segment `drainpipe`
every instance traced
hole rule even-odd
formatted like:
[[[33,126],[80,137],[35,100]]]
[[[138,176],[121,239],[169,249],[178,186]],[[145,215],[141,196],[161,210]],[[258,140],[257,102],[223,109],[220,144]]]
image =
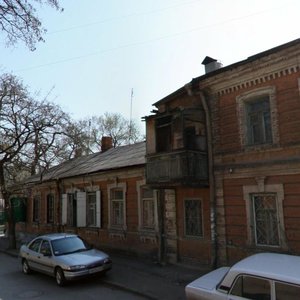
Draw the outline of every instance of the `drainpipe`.
[[[203,91],[194,92],[192,89],[192,84],[190,83],[185,85],[188,95],[192,97],[199,96],[202,105],[205,113],[206,122],[207,138],[208,162],[208,169],[210,192],[210,207],[211,243],[212,247],[211,248],[211,265],[213,269],[217,268],[218,264],[218,251],[217,228],[217,219],[216,206],[217,208],[215,193],[215,182],[214,171],[213,154],[212,137],[212,133],[211,120],[210,113],[206,98]]]

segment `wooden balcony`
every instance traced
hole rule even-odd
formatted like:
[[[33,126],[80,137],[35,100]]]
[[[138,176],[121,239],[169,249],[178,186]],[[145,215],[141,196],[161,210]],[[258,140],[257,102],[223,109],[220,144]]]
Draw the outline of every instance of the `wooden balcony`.
[[[147,184],[159,186],[176,185],[180,184],[187,186],[208,186],[208,164],[207,153],[202,151],[184,150],[182,151],[176,151],[165,153],[160,153],[146,156],[146,178]]]

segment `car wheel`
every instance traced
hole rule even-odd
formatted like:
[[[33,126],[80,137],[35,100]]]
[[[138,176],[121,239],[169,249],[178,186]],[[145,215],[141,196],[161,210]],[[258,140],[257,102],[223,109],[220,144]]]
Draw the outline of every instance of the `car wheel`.
[[[31,270],[28,264],[28,261],[25,259],[23,259],[22,262],[22,269],[23,273],[27,275],[31,273]]]
[[[55,269],[55,275],[56,283],[60,286],[64,286],[66,282],[66,280],[64,276],[64,274],[61,268],[60,269],[59,267]]]

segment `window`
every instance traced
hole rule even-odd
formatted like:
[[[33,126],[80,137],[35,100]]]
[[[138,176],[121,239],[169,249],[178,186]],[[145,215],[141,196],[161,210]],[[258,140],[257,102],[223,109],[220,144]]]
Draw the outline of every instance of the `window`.
[[[108,185],[108,203],[109,215],[108,213],[109,218],[108,227],[112,229],[121,230],[125,230],[127,229],[126,222],[126,183],[118,183],[114,184]]]
[[[96,186],[93,191],[91,188],[88,192],[78,190],[74,192],[74,191],[64,194],[62,194],[62,207],[61,212],[62,224],[73,227],[83,227],[90,226],[101,227],[101,193]]]
[[[33,199],[33,222],[39,222],[39,213],[40,201],[40,197],[39,195],[35,195]]]
[[[240,276],[235,282],[233,287],[230,292],[230,294],[236,296],[243,297],[247,299],[255,299],[270,300],[271,298],[270,282],[266,279],[258,278],[250,276]]]
[[[115,188],[111,190],[111,224],[112,226],[121,227],[123,224],[124,226],[124,206],[123,191],[124,190]]]
[[[247,242],[248,246],[269,247],[281,247],[282,251],[288,249],[285,232],[285,221],[283,211],[283,205],[285,192],[283,184],[265,184],[265,176],[255,178],[257,185],[247,185],[243,186],[243,196],[246,203],[245,203],[247,219]]]
[[[29,245],[29,249],[35,252],[39,252],[39,250],[42,239],[38,239],[34,241]]]
[[[76,205],[76,194],[70,193],[68,193],[67,196],[67,225],[73,227],[77,226],[76,225],[76,219],[77,221],[76,215],[77,217],[76,210],[77,210]]]
[[[279,143],[279,134],[277,110],[276,99],[276,88],[273,86],[267,86],[246,92],[240,95],[236,98],[237,106],[237,113],[239,121],[239,126],[241,145],[243,147],[256,147],[261,146],[265,147],[268,145],[275,145]]]
[[[87,226],[96,226],[96,192],[91,192],[87,193],[87,206],[86,210],[87,214]]]
[[[270,112],[270,108],[269,97],[267,96],[251,101],[247,101],[245,104],[246,108],[247,122],[247,145],[255,145],[268,144],[272,143],[272,132]]]
[[[54,221],[54,195],[52,194],[48,194],[47,197],[47,223],[53,223]]]
[[[141,227],[144,229],[149,229],[154,230],[155,228],[155,209],[154,194],[153,190],[142,186],[141,191]]]
[[[185,235],[187,236],[198,237],[202,237],[203,235],[202,214],[202,204],[201,200],[196,199],[189,199],[184,201],[185,227]]]
[[[253,215],[255,228],[255,236],[256,244],[258,245],[279,246],[279,237],[278,222],[277,203],[275,194],[252,194]]]
[[[44,240],[41,245],[40,252],[41,253],[46,256],[50,256],[51,254],[51,250],[50,243],[48,241]]]
[[[293,300],[297,300],[299,299],[300,291],[300,287],[298,286],[293,285],[284,283],[276,282],[275,281],[276,299],[277,300],[287,300],[285,299]]]

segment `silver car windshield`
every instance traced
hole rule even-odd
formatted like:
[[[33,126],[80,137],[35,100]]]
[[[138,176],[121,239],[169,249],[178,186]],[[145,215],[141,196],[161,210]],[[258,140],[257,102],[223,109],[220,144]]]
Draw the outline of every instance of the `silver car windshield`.
[[[56,256],[69,254],[79,252],[90,250],[91,248],[88,244],[78,237],[66,237],[64,238],[58,239],[51,242],[54,255]]]

